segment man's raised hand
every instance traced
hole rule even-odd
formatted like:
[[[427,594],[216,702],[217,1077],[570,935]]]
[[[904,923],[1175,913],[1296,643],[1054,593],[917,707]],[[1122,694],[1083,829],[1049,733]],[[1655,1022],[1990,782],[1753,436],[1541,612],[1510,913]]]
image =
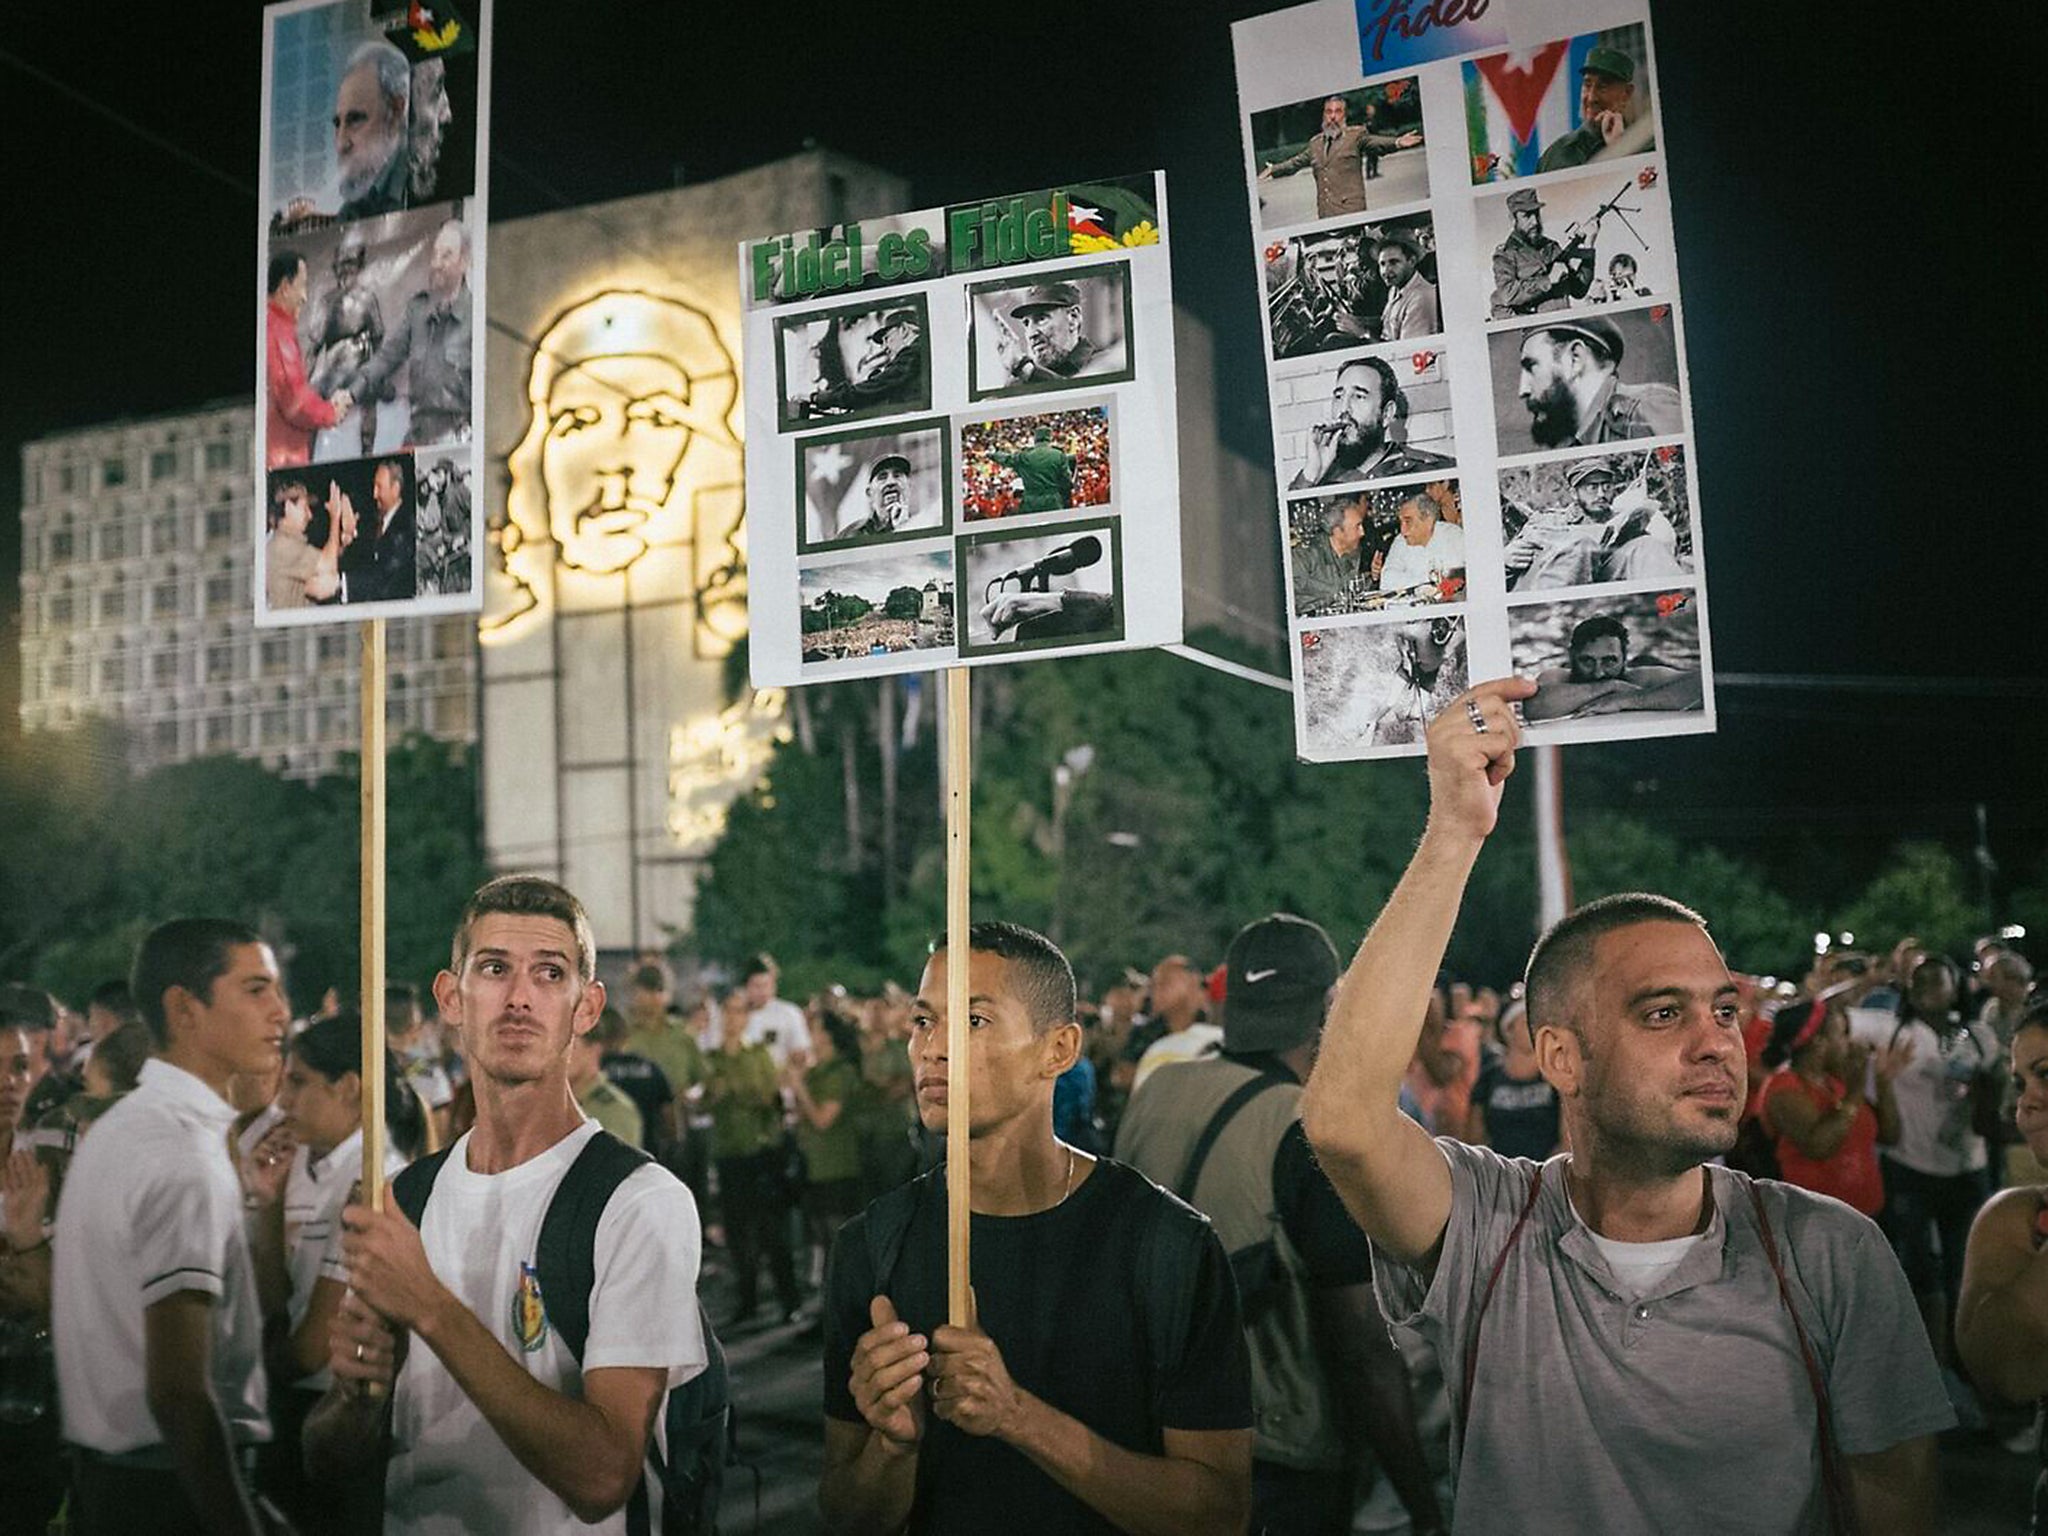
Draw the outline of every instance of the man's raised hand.
[[[1512,705],[1536,694],[1538,685],[1531,679],[1513,676],[1482,682],[1451,702],[1434,718],[1426,734],[1431,798],[1429,828],[1482,841],[1495,827],[1504,783],[1513,770],[1520,729]]]

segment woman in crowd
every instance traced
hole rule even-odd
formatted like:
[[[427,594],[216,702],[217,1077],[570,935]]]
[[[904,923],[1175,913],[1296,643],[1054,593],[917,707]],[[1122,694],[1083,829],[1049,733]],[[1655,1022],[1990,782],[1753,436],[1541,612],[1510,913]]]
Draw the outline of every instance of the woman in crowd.
[[[807,1062],[802,1052],[793,1052],[783,1078],[796,1112],[796,1139],[807,1172],[802,1204],[810,1234],[822,1259],[839,1227],[861,1209],[859,1122],[863,1090],[862,1057],[858,1024],[837,1006],[823,1008],[813,1029],[813,1054]]]
[[[1904,1038],[1875,1051],[1875,1074],[1870,1072],[1874,1050],[1869,1042],[1851,1040],[1840,988],[1813,998],[1792,998],[1779,1007],[1763,1057],[1774,1069],[1759,1093],[1759,1120],[1774,1145],[1780,1176],[1787,1182],[1834,1197],[1874,1219],[1884,1207],[1884,1187],[1876,1148],[1897,1143],[1901,1127],[1893,1082],[1915,1054],[1912,1040]],[[1865,1090],[1874,1078],[1874,1100]]]
[[[49,1169],[25,1140],[17,1141],[32,1088],[37,1043],[24,1025],[12,1023],[0,1029],[0,1470],[0,1532],[8,1536],[39,1534],[62,1502],[65,1489],[65,1463],[60,1444],[50,1333],[51,1255],[47,1222],[54,1210]]]
[[[1955,1326],[1958,1351],[1977,1386],[2009,1401],[2022,1402],[2048,1397],[2048,1184],[2006,1189],[1983,1208],[1970,1232]],[[2035,1158],[2048,1164],[2048,1000],[2037,991],[2015,1025],[2009,1055],[2018,1091],[2015,1119],[2018,1131]],[[2048,1415],[2037,1419],[2037,1472],[2029,1530],[2037,1536],[2048,1536],[2048,1428]]]
[[[720,1204],[737,1293],[736,1313],[721,1325],[728,1327],[750,1320],[758,1304],[758,1266],[765,1253],[783,1318],[793,1318],[800,1304],[788,1229],[789,1204],[781,1097],[775,1060],[766,1045],[745,1040],[750,1008],[744,991],[736,990],[723,1001],[720,1045],[706,1056],[705,1100],[712,1117],[712,1153],[717,1173]]]
[[[273,1342],[269,1360],[274,1440],[264,1457],[264,1486],[306,1531],[338,1529],[339,1512],[329,1497],[310,1498],[300,1470],[299,1438],[306,1415],[328,1386],[328,1333],[346,1287],[340,1275],[340,1212],[362,1171],[362,1028],[358,1014],[347,1011],[315,1021],[289,1043],[277,1101],[285,1132],[294,1144],[280,1200],[257,1207],[257,1221],[271,1224],[270,1242],[258,1241],[256,1252],[281,1254],[289,1282],[288,1331]],[[386,1174],[394,1174],[424,1150],[427,1114],[391,1052],[385,1053]],[[277,1155],[268,1141],[259,1145],[258,1158]]]

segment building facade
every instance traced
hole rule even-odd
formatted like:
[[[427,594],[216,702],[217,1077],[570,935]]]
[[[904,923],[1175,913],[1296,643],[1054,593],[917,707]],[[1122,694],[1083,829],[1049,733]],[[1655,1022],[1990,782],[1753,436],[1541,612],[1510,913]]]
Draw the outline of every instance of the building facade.
[[[100,717],[123,725],[138,770],[207,755],[251,756],[290,776],[309,778],[333,771],[358,747],[359,626],[345,624],[257,631],[250,618],[256,507],[250,474],[254,401],[243,397],[184,413],[114,423],[46,437],[26,445],[23,455],[20,714],[24,731],[62,729]],[[476,740],[476,649],[473,619],[457,616],[388,625],[390,728],[462,743]]]

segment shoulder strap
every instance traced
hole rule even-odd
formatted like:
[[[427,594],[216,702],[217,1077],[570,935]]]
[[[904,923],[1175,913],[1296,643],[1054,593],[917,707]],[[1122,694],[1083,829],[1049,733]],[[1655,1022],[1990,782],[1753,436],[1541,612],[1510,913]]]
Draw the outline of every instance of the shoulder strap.
[[[1261,1072],[1242,1084],[1227,1097],[1210,1118],[1196,1142],[1175,1192],[1180,1199],[1191,1203],[1201,1174],[1215,1145],[1230,1122],[1243,1107],[1270,1089],[1288,1085],[1294,1079],[1271,1072]]]
[[[1854,1536],[1858,1529],[1854,1506],[1850,1498],[1846,1474],[1834,1436],[1830,1394],[1805,1329],[1794,1306],[1782,1261],[1756,1180],[1745,1180],[1749,1198],[1781,1301],[1792,1324],[1816,1406],[1823,1487],[1829,1511],[1830,1529],[1839,1536]]]
[[[535,1264],[542,1300],[549,1323],[580,1364],[590,1325],[589,1304],[595,1281],[595,1242],[598,1225],[608,1201],[622,1182],[650,1159],[648,1154],[601,1129],[587,1143],[563,1177],[549,1203],[537,1241]]]
[[[1181,1203],[1155,1197],[1139,1241],[1136,1276],[1143,1287],[1141,1302],[1153,1367],[1154,1397],[1164,1390],[1165,1372],[1178,1361],[1187,1336],[1193,1308],[1202,1237],[1212,1227],[1208,1220],[1190,1207],[1183,1213]]]
[[[936,1175],[928,1174],[911,1180],[873,1202],[863,1214],[863,1230],[876,1294],[886,1294],[910,1227],[923,1197],[924,1188]]]
[[[393,1195],[400,1209],[415,1228],[419,1226],[434,1183],[453,1149],[452,1144],[411,1163],[397,1174],[392,1181]]]
[[[1542,1187],[1544,1164],[1538,1163],[1535,1168],[1528,1195],[1506,1241],[1492,1266],[1467,1335],[1462,1366],[1462,1386],[1456,1405],[1457,1427],[1457,1453],[1461,1458],[1466,1444],[1466,1433],[1476,1376],[1480,1330],[1506,1263],[1531,1215]]]

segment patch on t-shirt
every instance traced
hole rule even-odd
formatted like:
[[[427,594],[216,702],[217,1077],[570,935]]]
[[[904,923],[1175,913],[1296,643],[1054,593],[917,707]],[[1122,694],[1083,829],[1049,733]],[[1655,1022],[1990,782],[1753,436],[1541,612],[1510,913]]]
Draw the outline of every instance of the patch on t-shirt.
[[[522,1262],[520,1266],[520,1281],[511,1298],[510,1315],[511,1330],[524,1352],[533,1353],[541,1348],[549,1335],[549,1325],[541,1294],[537,1270],[534,1265]]]

